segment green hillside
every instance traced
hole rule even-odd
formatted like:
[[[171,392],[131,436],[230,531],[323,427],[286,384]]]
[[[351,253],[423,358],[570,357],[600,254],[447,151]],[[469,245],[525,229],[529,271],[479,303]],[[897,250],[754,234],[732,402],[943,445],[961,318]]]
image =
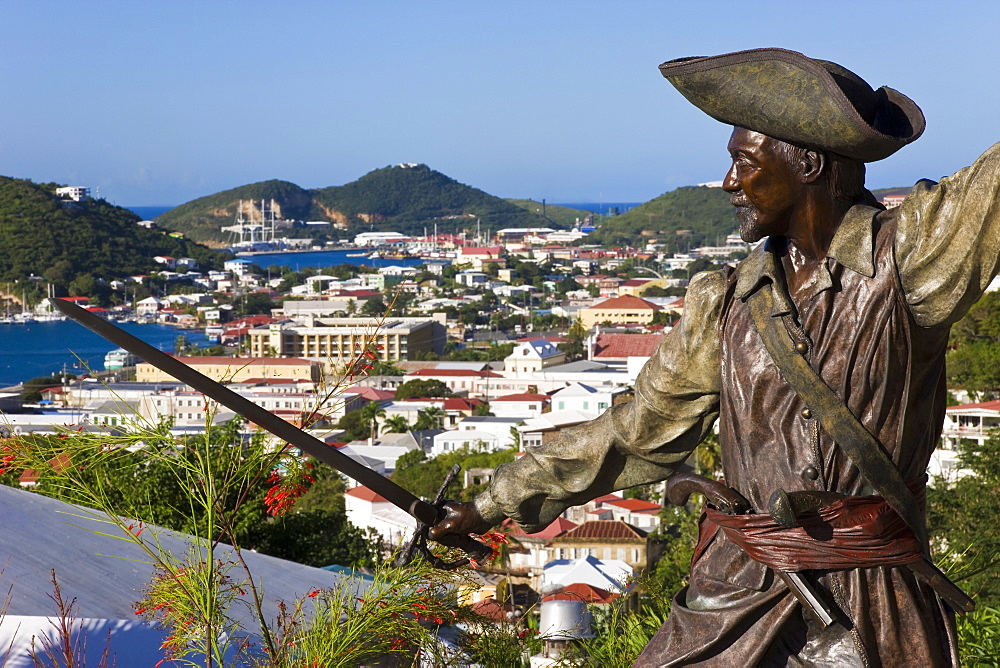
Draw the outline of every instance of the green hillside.
[[[0,256],[0,282],[4,283],[5,292],[21,292],[24,286],[47,282],[56,286],[57,294],[84,294],[100,279],[108,281],[151,272],[160,267],[152,259],[158,255],[196,258],[203,267],[221,269],[221,259],[217,253],[186,240],[173,238],[160,230],[149,230],[138,226],[139,217],[126,209],[110,205],[105,200],[91,200],[79,203],[64,201],[54,195],[56,184],[36,184],[28,180],[0,176],[0,246],[5,250]],[[12,285],[15,281],[23,285],[15,289]],[[34,281],[26,280],[33,276],[41,279]]]
[[[666,242],[668,252],[681,251],[701,245],[718,243],[737,229],[737,222],[729,194],[719,188],[694,186],[678,188],[615,217],[604,219],[588,239],[588,243],[600,243],[607,246],[628,245],[638,245],[643,239],[656,238]]]
[[[269,181],[247,185],[194,200],[169,211],[157,219],[157,223],[168,229],[180,231],[194,239],[219,244],[228,241],[221,228],[234,223],[240,200],[275,200],[276,215],[289,220],[326,220],[343,229],[340,236],[347,237],[362,231],[396,231],[406,234],[421,234],[426,227],[438,222],[440,232],[454,232],[463,228],[473,229],[478,222],[482,228],[495,230],[504,227],[546,226],[545,219],[511,203],[463,184],[422,164],[391,166],[375,170],[346,185],[307,190],[286,181]],[[291,235],[306,233],[298,230]]]
[[[157,224],[166,229],[182,232],[193,239],[203,242],[215,242],[211,245],[221,246],[228,238],[228,234],[221,231],[221,227],[234,225],[240,201],[257,203],[257,210],[261,200],[274,200],[276,217],[292,220],[306,220],[312,208],[312,196],[308,191],[288,181],[270,180],[239,187],[193,200],[174,208],[157,218]]]
[[[545,219],[558,226],[571,228],[588,216],[593,214],[589,211],[576,209],[548,204],[544,204]],[[506,201],[516,206],[538,215],[542,215],[543,203],[529,199],[514,199],[508,198]]]

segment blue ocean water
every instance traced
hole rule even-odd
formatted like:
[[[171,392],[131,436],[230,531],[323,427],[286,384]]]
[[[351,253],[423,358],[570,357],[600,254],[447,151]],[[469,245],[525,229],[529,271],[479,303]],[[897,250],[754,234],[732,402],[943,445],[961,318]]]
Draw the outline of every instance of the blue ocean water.
[[[365,256],[372,250],[354,249],[339,249],[331,250],[255,254],[244,258],[265,269],[271,266],[287,267],[295,272],[310,266],[318,269],[345,264],[382,268],[392,266],[419,266],[425,262],[420,258],[393,259],[389,258],[370,259]]]
[[[548,202],[554,206],[558,206],[589,211],[606,216],[611,207],[616,207],[619,213],[623,213],[644,203],[642,202],[607,202],[595,203],[591,202],[587,203],[564,203]]]
[[[152,220],[175,207],[172,206],[129,206],[124,208],[126,208],[142,217],[143,220]]]
[[[56,321],[24,324],[0,324],[0,386],[9,386],[37,377],[45,377],[66,368],[68,372],[78,375],[88,373],[87,368],[102,372],[104,354],[118,347],[72,321]],[[172,353],[177,335],[184,334],[192,344],[209,345],[202,331],[184,330],[171,326],[156,324],[120,323],[121,328],[162,350]]]

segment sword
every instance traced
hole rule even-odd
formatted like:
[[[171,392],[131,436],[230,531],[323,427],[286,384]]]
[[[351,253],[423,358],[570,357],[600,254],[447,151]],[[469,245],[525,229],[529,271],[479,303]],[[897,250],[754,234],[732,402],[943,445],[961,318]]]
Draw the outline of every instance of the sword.
[[[391,503],[408,513],[425,527],[434,525],[441,517],[440,509],[420,499],[395,483],[265,409],[104,319],[68,301],[56,298],[52,303],[65,315],[109,341],[130,352],[175,378],[232,410],[286,442],[341,472],[379,494]],[[490,548],[467,535],[451,535],[440,541],[445,546],[460,548],[474,559],[482,560],[492,552]],[[465,562],[457,562],[451,566],[460,565]]]
[[[692,493],[700,493],[716,508],[729,515],[749,513],[751,508],[750,504],[739,492],[720,483],[696,474],[679,473],[666,480],[666,496],[673,505],[684,506]],[[806,609],[810,611],[825,628],[836,622],[837,610],[823,598],[803,573],[774,571],[775,575],[780,579]]]

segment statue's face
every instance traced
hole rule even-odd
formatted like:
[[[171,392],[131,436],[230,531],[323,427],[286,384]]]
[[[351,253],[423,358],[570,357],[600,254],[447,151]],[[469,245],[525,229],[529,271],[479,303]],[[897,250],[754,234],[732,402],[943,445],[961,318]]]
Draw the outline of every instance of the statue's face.
[[[755,242],[770,235],[785,235],[788,231],[792,213],[801,196],[802,181],[782,154],[775,150],[781,141],[757,132],[737,127],[733,132],[727,148],[733,161],[723,183],[723,188],[731,194],[731,202],[737,209],[741,238],[747,242]]]

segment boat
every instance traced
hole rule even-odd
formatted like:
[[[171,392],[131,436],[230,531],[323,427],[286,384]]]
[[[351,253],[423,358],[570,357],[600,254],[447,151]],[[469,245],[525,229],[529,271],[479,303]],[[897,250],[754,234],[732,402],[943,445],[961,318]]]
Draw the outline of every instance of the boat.
[[[116,370],[135,365],[138,363],[139,359],[136,355],[122,348],[118,348],[106,353],[104,360],[104,370]]]
[[[286,239],[276,239],[275,231],[279,224],[286,225],[287,221],[276,219],[276,204],[274,198],[268,203],[262,199],[258,210],[255,201],[246,202],[246,207],[241,199],[234,225],[221,227],[221,231],[230,233],[230,244],[227,249],[234,254],[247,253],[278,252],[287,250],[289,246]]]

